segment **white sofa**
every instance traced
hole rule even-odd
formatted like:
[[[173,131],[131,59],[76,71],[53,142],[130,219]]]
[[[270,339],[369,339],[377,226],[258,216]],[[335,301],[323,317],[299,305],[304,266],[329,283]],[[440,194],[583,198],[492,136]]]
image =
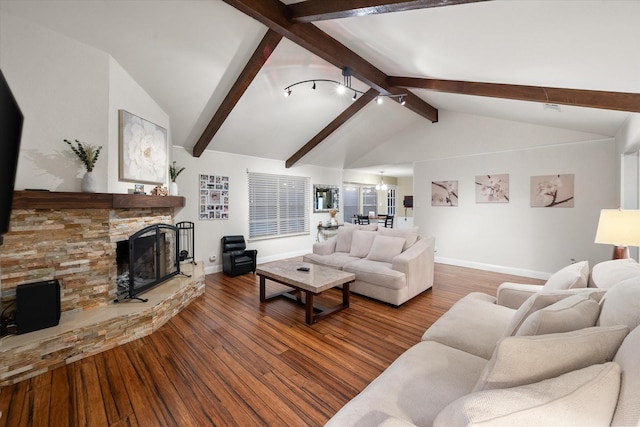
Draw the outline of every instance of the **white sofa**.
[[[627,261],[610,261],[596,265],[591,275],[591,287],[585,289],[584,264],[563,269],[581,269],[581,278],[572,290],[545,290],[539,287],[516,309],[503,306],[500,300],[482,293],[471,293],[459,301],[426,331],[421,341],[405,352],[357,396],[348,403],[328,422],[326,426],[524,426],[569,426],[640,426],[640,327],[640,265]],[[510,300],[510,288],[516,288],[516,295],[524,292],[519,285],[507,285],[500,290],[501,298]],[[600,289],[599,278],[607,284]]]
[[[336,236],[326,241],[314,244],[313,252],[304,256],[303,261],[343,270],[355,274],[356,280],[350,287],[350,291],[398,306],[433,286],[435,238],[421,238],[416,227],[406,229],[378,228],[376,224],[355,226],[346,223],[344,227],[340,227]]]

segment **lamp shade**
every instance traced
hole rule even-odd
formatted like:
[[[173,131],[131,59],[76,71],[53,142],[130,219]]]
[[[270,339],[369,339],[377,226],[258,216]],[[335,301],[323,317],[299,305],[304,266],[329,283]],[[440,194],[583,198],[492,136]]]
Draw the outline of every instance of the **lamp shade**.
[[[601,211],[595,239],[595,243],[616,245],[619,246],[640,246],[640,210],[603,209]]]

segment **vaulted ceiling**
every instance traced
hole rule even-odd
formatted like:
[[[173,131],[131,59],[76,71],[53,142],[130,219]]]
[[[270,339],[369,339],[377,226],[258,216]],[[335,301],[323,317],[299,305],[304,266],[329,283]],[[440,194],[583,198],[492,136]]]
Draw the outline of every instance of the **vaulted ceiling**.
[[[537,1],[417,0],[308,0],[304,2],[261,0],[106,1],[102,0],[0,0],[1,9],[106,51],[122,65],[170,116],[172,141],[197,155],[208,149],[282,160],[288,165],[311,164],[342,169],[355,168],[392,171],[401,164],[389,164],[385,151],[392,150],[394,138],[413,126],[437,126],[456,112],[562,128],[602,136],[613,136],[632,112],[640,112],[640,31],[640,0]],[[353,69],[353,87],[368,94],[353,102],[351,92],[340,98],[332,85],[319,83],[313,92],[310,85],[296,86],[289,98],[282,97],[284,88],[300,80],[342,80],[341,67]],[[377,93],[405,93],[406,106],[388,98],[381,106],[371,101]],[[543,110],[544,103],[559,104],[561,113]],[[419,160],[408,151],[402,164]]]

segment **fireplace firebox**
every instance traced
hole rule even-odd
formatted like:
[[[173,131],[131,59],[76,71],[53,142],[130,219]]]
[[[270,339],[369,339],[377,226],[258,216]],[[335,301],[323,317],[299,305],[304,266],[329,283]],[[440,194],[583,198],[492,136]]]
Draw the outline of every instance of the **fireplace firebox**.
[[[181,274],[178,254],[180,253],[179,240],[179,228],[166,224],[157,224],[145,228],[130,236],[128,240],[117,242],[116,255],[118,274],[116,281],[117,285],[115,302],[127,299],[137,299],[145,302],[148,300],[138,297],[144,292],[176,275]]]

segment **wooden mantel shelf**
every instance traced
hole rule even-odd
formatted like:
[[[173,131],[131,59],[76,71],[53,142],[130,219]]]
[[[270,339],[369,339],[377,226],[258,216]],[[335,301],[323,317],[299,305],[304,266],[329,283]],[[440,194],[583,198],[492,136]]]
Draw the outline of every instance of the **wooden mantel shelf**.
[[[118,209],[141,208],[184,207],[185,203],[185,198],[181,196],[166,196],[99,193],[64,192],[34,191],[14,191],[12,209]]]

